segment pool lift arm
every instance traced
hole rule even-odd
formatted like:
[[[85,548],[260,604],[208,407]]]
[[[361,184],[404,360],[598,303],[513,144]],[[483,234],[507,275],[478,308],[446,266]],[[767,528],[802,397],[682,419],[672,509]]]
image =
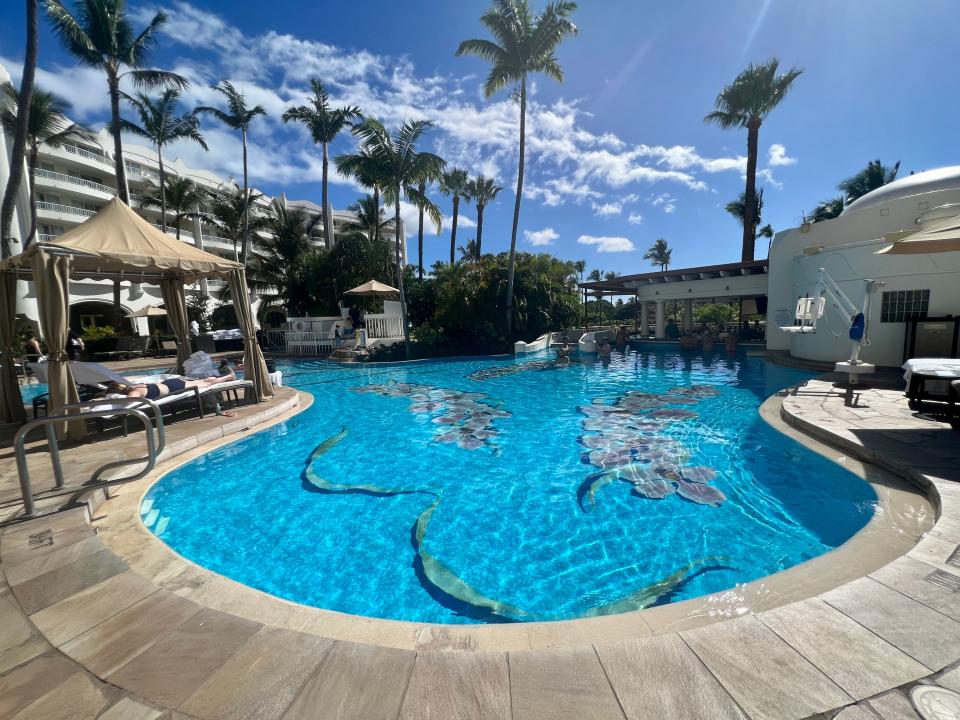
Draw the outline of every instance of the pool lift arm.
[[[847,316],[850,320],[849,338],[853,345],[850,358],[846,361],[836,363],[835,369],[839,372],[846,372],[849,376],[850,384],[857,384],[858,375],[864,373],[872,373],[876,367],[859,359],[862,346],[870,344],[868,333],[872,294],[886,282],[864,279],[865,291],[862,307],[858,308],[843,291],[823,267],[818,271],[814,297],[807,295],[798,299],[795,316],[799,324],[779,327],[783,332],[807,334],[816,332],[817,322],[825,313],[828,297],[832,305]]]

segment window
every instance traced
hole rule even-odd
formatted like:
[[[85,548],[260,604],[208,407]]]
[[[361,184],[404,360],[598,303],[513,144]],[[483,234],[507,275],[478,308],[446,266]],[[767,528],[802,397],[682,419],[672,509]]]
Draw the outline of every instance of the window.
[[[882,303],[881,322],[902,322],[911,317],[925,318],[928,313],[930,290],[901,290],[899,291],[882,292]]]

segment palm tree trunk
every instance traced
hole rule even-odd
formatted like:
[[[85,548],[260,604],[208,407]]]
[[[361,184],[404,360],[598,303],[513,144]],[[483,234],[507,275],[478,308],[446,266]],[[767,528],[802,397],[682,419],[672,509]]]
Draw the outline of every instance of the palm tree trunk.
[[[16,199],[23,178],[23,160],[25,155],[30,106],[38,54],[38,31],[37,0],[26,0],[26,44],[24,65],[18,99],[18,110],[10,162],[9,177],[0,208],[0,257],[7,258],[12,254],[10,234]]]
[[[424,228],[424,209],[420,206],[418,214],[418,278],[421,286],[423,282],[423,250]],[[421,182],[417,188],[421,196],[424,195],[426,188],[425,182]]]
[[[484,205],[478,203],[477,208],[477,227],[475,251],[477,261],[480,260],[482,253],[482,243],[483,221]]]
[[[760,121],[751,119],[748,123],[748,150],[746,174],[746,184],[744,202],[744,214],[742,252],[742,261],[753,261],[755,252],[755,240],[756,170],[758,155],[758,140]]]
[[[375,185],[373,188],[373,195],[372,193],[374,208],[374,215],[376,219],[374,230],[374,240],[377,241],[380,239],[380,224],[379,220],[380,216],[379,200],[380,196],[379,188]]]
[[[512,342],[513,301],[516,254],[516,244],[523,183],[525,159],[525,121],[527,97],[526,88],[526,73],[521,77],[520,111],[520,133],[517,187],[512,227],[506,303],[506,321],[507,341]]]
[[[399,291],[401,308],[401,315],[404,337],[406,359],[410,360],[409,330],[407,320],[407,309],[403,281],[403,269],[401,259],[399,232],[396,232],[395,245],[396,272],[397,280],[397,287]],[[395,228],[399,229],[400,225],[400,189],[398,186],[395,204]]]
[[[242,257],[242,264],[246,267],[249,250],[249,245],[250,241],[249,234],[249,199],[248,176],[247,145],[246,129],[244,128],[242,132],[243,163],[244,183],[244,217]]]
[[[114,159],[118,196],[125,204],[129,205],[129,195],[127,189],[125,166],[122,149],[120,122],[120,100],[119,81],[115,69],[111,68],[108,72],[108,85],[110,98],[112,130],[114,145]]]
[[[327,143],[322,143],[322,193],[323,215],[323,225],[325,246],[328,251],[332,248],[332,218],[329,217],[328,206],[328,147]]]
[[[30,221],[31,221],[29,233],[22,247],[25,251],[33,241],[35,237],[37,226],[37,218],[35,194],[35,173],[38,162],[38,147],[34,145],[31,149],[28,161],[29,187]]]
[[[454,194],[453,199],[453,204],[452,227],[451,234],[450,257],[450,264],[453,265],[455,261],[455,255],[456,239],[458,220],[459,201],[460,199],[458,195]]]
[[[167,230],[166,215],[165,182],[165,171],[162,158],[162,153],[158,145],[158,155],[159,175],[161,210],[161,229],[164,234]]]

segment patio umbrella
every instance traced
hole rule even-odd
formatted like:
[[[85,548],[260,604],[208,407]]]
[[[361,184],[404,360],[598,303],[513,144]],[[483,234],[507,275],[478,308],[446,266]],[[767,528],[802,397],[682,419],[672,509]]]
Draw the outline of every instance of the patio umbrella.
[[[885,237],[892,243],[874,254],[906,255],[911,254],[923,254],[960,251],[960,215],[938,221],[921,230],[909,232],[893,233]]]
[[[344,293],[346,295],[375,296],[381,296],[395,294],[399,294],[399,290],[372,279]]]
[[[129,318],[155,317],[166,316],[167,312],[165,309],[154,306],[149,306],[130,313],[125,316]]]

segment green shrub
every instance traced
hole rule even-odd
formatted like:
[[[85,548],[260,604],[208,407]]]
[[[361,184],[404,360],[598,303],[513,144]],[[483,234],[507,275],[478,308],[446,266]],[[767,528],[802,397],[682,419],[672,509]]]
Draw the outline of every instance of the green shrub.
[[[82,333],[84,341],[93,341],[117,336],[118,334],[113,327],[108,325],[104,326],[91,326],[93,325],[84,327]]]

